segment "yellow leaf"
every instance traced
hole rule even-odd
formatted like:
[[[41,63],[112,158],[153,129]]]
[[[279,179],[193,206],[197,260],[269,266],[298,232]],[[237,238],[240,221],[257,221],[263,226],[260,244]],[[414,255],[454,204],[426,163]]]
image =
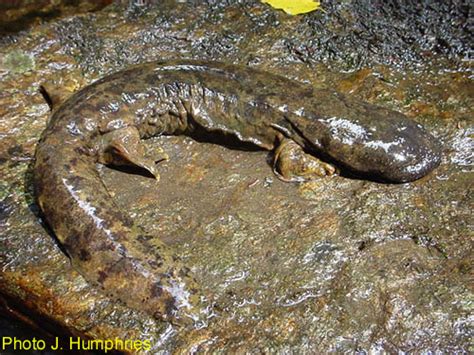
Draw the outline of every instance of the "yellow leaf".
[[[290,15],[294,15],[311,12],[319,8],[320,6],[320,2],[311,0],[262,0],[263,3],[267,3],[271,6],[277,9],[281,9]]]

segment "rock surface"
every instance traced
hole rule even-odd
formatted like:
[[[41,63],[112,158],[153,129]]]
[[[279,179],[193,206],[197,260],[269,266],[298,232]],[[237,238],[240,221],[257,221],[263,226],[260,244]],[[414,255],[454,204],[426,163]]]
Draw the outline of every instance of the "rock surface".
[[[98,12],[63,18],[0,38],[0,291],[3,309],[42,328],[46,333],[97,339],[150,339],[153,351],[324,351],[419,351],[468,352],[472,335],[472,188],[474,87],[467,57],[470,51],[468,20],[471,8],[460,0],[436,7],[414,3],[399,9],[394,2],[348,1],[338,5],[323,4],[324,11],[293,17],[254,1],[132,1],[111,5]],[[150,157],[161,148],[172,158],[160,166],[161,182],[107,168],[100,168],[104,181],[118,203],[143,227],[172,245],[192,269],[213,307],[207,323],[196,329],[177,329],[115,303],[91,287],[74,270],[39,217],[32,193],[31,172],[35,146],[50,113],[37,87],[44,82],[70,93],[108,73],[138,62],[175,57],[222,60],[257,67],[322,87],[332,87],[370,102],[399,110],[421,123],[439,139],[443,147],[443,164],[429,176],[411,184],[387,185],[340,177],[334,177],[298,185],[283,183],[273,175],[267,153],[232,150],[182,137],[161,137],[146,141]]]

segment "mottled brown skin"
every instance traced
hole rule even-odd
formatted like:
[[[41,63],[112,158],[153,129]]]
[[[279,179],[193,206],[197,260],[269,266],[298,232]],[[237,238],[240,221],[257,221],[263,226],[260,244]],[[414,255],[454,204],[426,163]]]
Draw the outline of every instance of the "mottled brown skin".
[[[80,272],[89,280],[124,302],[130,307],[148,312],[158,318],[178,322],[184,321],[199,309],[197,286],[186,270],[164,245],[157,246],[116,205],[103,184],[96,169],[96,163],[131,164],[146,169],[157,176],[154,164],[143,157],[140,140],[162,134],[186,134],[204,139],[218,139],[223,143],[236,141],[271,150],[283,141],[291,140],[310,153],[330,160],[342,168],[373,179],[391,182],[404,182],[420,178],[439,164],[439,149],[432,136],[400,113],[356,101],[329,90],[320,90],[271,74],[239,66],[199,61],[180,60],[144,64],[106,77],[76,93],[55,110],[36,150],[35,185],[38,202],[50,226]],[[279,159],[295,155],[278,153]]]

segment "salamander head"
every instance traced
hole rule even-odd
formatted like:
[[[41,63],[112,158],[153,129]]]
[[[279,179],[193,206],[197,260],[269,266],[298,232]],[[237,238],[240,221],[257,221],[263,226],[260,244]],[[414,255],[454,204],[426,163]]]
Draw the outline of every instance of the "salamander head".
[[[334,141],[328,145],[328,152],[341,160],[342,164],[354,171],[390,182],[407,182],[416,180],[426,175],[440,164],[440,149],[435,139],[418,124],[403,117],[393,120],[386,121],[393,121],[389,125],[385,123],[380,127],[372,127],[367,130],[367,136],[360,139],[347,147],[339,142]],[[347,156],[341,156],[340,152],[351,151]]]
[[[301,125],[301,119],[291,120],[292,124],[297,127],[300,134],[304,137],[305,145],[326,156],[337,163],[342,167],[354,173],[374,180],[398,183],[413,181],[423,177],[440,164],[440,147],[434,137],[424,130],[422,126],[404,116],[400,113],[375,107],[370,110],[370,117],[340,117],[318,118],[312,119],[310,124]]]

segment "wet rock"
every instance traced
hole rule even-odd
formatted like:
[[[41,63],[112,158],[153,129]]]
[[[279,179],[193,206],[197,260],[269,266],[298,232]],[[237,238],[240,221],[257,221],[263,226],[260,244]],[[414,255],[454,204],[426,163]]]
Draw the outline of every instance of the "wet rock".
[[[0,36],[13,34],[27,29],[41,23],[53,20],[62,16],[73,15],[80,12],[97,11],[105,6],[110,4],[113,0],[72,0],[66,1],[44,0],[5,0],[0,3]]]
[[[472,289],[469,284],[472,237],[469,222],[471,214],[473,85],[463,61],[469,54],[468,5],[459,0],[436,6],[415,2],[402,6],[392,3],[348,1],[340,4],[322,3],[325,10],[293,18],[255,1],[209,1],[203,2],[161,1],[133,1],[114,4],[101,11],[59,19],[1,39],[0,66],[0,288],[4,307],[23,319],[48,319],[49,331],[98,339],[150,339],[153,349],[175,351],[355,351],[469,351]],[[72,91],[109,73],[135,63],[171,57],[202,58],[227,61],[258,67],[321,87],[331,87],[373,103],[400,110],[427,127],[443,145],[443,162],[435,172],[417,182],[399,185],[385,185],[338,176],[298,185],[283,183],[272,174],[267,153],[232,150],[182,137],[162,137],[146,141],[150,158],[162,148],[171,158],[160,165],[161,182],[101,166],[100,172],[114,199],[146,230],[174,247],[196,276],[210,304],[209,319],[201,328],[181,330],[118,304],[87,283],[75,271],[42,220],[32,194],[31,171],[35,145],[48,119],[49,109],[37,87],[46,82]]]

